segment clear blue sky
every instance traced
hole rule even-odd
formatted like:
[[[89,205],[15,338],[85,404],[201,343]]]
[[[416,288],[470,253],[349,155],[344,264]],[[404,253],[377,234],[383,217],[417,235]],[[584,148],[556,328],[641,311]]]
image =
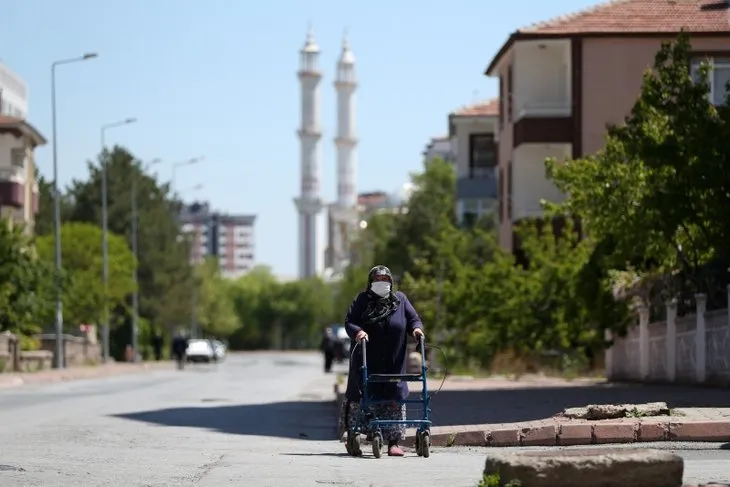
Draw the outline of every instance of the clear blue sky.
[[[511,31],[521,26],[588,6],[591,0],[489,2],[481,0],[371,0],[363,3],[328,0],[26,0],[3,2],[0,12],[0,59],[25,79],[31,92],[29,121],[50,139],[50,66],[52,62],[91,51],[100,53],[97,60],[62,67],[58,73],[59,158],[61,183],[86,176],[86,162],[99,152],[100,125],[129,117],[139,118],[138,124],[108,131],[107,142],[125,145],[141,159],[161,158],[167,163],[158,167],[159,178],[170,179],[170,163],[204,154],[206,163],[178,170],[177,186],[180,191],[202,182],[204,189],[187,197],[209,200],[215,208],[228,212],[257,214],[257,262],[271,265],[279,275],[294,276],[297,271],[297,221],[292,199],[299,191],[299,145],[295,133],[299,120],[298,50],[302,47],[309,21],[322,50],[321,65],[325,75],[322,86],[322,196],[329,201],[336,194],[333,139],[335,127],[334,69],[345,27],[356,57],[360,84],[357,96],[359,149],[358,190],[393,190],[408,179],[408,174],[421,168],[421,152],[429,137],[446,133],[448,112],[466,103],[497,95],[497,82],[482,75],[486,65]],[[42,174],[51,176],[51,144],[36,152]]]

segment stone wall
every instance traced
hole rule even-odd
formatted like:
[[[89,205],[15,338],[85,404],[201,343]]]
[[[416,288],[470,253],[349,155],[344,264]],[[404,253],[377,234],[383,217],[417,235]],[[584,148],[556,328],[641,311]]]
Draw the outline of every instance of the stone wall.
[[[15,335],[7,331],[0,333],[0,372],[32,372],[51,368],[53,363],[53,353],[46,351],[20,351],[19,341]]]
[[[63,334],[64,344],[64,367],[75,366],[94,365],[100,363],[101,359],[101,352],[99,343],[93,343],[86,338]],[[56,334],[35,335],[40,342],[40,349],[55,354],[56,344]]]
[[[8,331],[0,333],[0,373],[16,370],[19,365],[18,362],[18,342],[15,336]]]

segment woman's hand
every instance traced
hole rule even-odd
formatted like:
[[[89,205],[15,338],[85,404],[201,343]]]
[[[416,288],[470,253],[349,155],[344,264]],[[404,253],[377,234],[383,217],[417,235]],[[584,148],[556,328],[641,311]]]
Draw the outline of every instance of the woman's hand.
[[[357,333],[357,334],[355,338],[356,342],[359,343],[364,339],[366,341],[368,341],[368,335],[365,331],[361,330]]]
[[[425,338],[425,336],[423,330],[419,328],[415,328],[412,333],[413,336],[416,341],[418,341],[419,337],[424,338]]]

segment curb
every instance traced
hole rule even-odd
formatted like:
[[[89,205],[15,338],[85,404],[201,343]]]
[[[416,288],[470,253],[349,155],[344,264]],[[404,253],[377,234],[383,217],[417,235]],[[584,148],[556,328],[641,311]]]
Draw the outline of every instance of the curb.
[[[442,447],[462,446],[471,447],[567,446],[656,442],[668,441],[699,442],[730,442],[730,420],[706,420],[684,421],[676,419],[661,420],[654,416],[654,420],[638,419],[630,421],[612,420],[559,422],[537,425],[519,424],[468,425],[449,428],[435,426],[431,431],[431,445]],[[345,431],[340,416],[344,393],[336,382],[334,388],[338,437],[341,442]],[[414,434],[408,434],[404,441],[404,446],[413,447],[415,442]]]
[[[0,374],[0,390],[17,388],[26,385],[42,385],[80,380],[97,379],[165,369],[170,364],[164,361],[139,364],[130,364],[122,363],[83,367],[76,367],[69,369],[51,369],[36,373],[29,372],[23,373],[11,373],[19,375],[10,375]]]
[[[697,442],[730,442],[730,421],[713,420],[689,421],[670,421],[659,422],[629,422],[607,421],[588,423],[558,423],[550,425],[532,426],[503,426],[499,425],[479,427],[462,426],[446,432],[432,431],[431,440],[433,445],[445,447],[456,446],[505,447],[532,446],[565,446],[672,441]],[[405,440],[405,446],[413,446],[414,438],[410,435]]]
[[[7,389],[21,386],[25,383],[23,379],[19,377],[13,377],[9,379],[11,380],[0,380],[0,389]]]

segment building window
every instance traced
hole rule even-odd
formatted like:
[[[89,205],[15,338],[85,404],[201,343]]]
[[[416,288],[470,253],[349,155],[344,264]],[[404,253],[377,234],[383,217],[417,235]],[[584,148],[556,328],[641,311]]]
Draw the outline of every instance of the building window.
[[[471,134],[469,141],[470,150],[469,159],[469,178],[482,177],[494,176],[494,169],[497,164],[497,149],[493,134]]]
[[[24,148],[12,148],[11,151],[11,165],[16,168],[21,168],[21,169],[25,167],[25,163],[26,153]]]
[[[709,101],[715,105],[724,105],[727,93],[726,88],[727,84],[730,80],[730,58],[704,58],[694,58],[691,65],[692,75],[697,82],[699,74],[699,70],[701,63],[705,61],[709,63],[711,69],[709,73],[708,81],[710,86]]]
[[[504,123],[504,77],[500,75],[499,80],[499,106],[498,115],[499,125],[500,131],[503,127]]]
[[[511,220],[513,215],[513,168],[512,161],[509,161],[507,167],[507,183],[506,181],[507,189],[507,199],[506,203],[507,207],[507,218]]]
[[[499,221],[502,222],[504,218],[505,204],[506,199],[505,188],[505,181],[504,168],[500,166],[499,179]]]
[[[507,121],[510,122],[512,121],[513,109],[513,65],[510,65],[508,69],[507,78]]]

